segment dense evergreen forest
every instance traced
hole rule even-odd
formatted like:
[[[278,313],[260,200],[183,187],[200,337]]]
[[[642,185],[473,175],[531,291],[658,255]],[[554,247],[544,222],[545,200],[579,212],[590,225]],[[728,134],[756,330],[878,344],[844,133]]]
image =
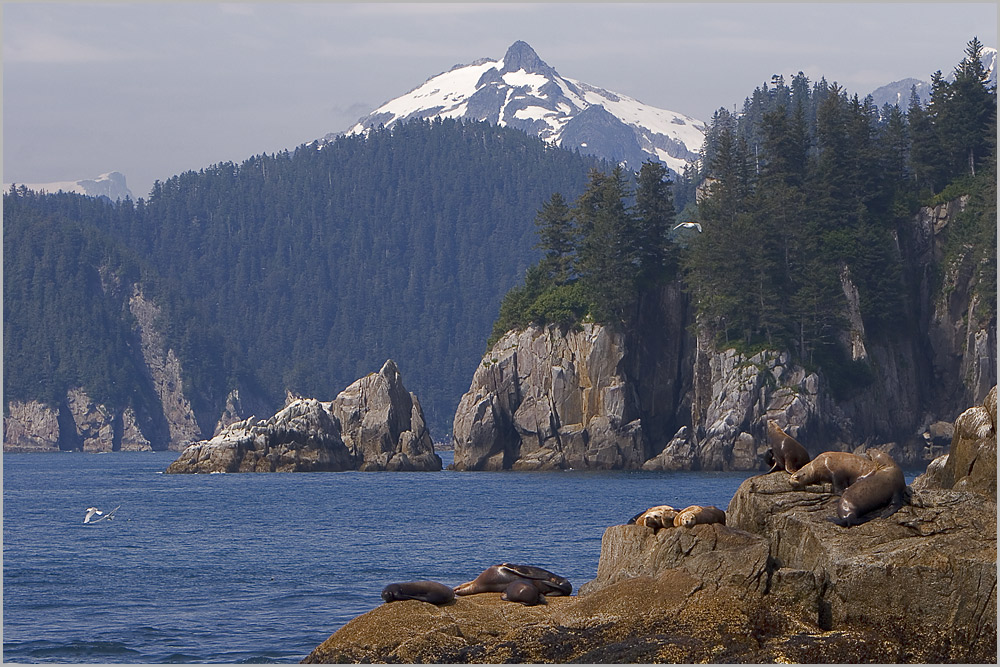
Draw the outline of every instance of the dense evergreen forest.
[[[459,121],[416,121],[358,136],[188,172],[157,183],[147,199],[117,203],[74,195],[40,195],[16,188],[4,195],[4,392],[7,399],[58,401],[75,385],[111,408],[155,409],[156,396],[138,361],[134,320],[124,305],[135,283],[163,309],[162,326],[185,371],[185,388],[203,430],[210,432],[232,387],[251,389],[279,408],[286,391],[327,399],[393,357],[409,389],[419,396],[435,439],[443,439],[488,339],[531,322],[599,321],[627,329],[645,292],[671,280],[682,280],[702,321],[712,326],[721,345],[786,348],[805,364],[826,369],[836,391],[865,383],[868,369],[844,357],[844,276],[857,285],[865,330],[882,337],[918,325],[903,233],[919,207],[970,195],[966,212],[947,232],[945,262],[965,262],[992,317],[996,317],[996,90],[988,85],[974,39],[950,80],[936,72],[930,102],[879,108],[827,81],[812,82],[800,72],[787,85],[781,76],[756,89],[738,112],[722,109],[713,116],[699,165],[671,180],[662,165],[647,162],[637,174],[552,147],[515,130]]]
[[[738,114],[721,108],[711,120],[700,162],[671,184],[653,164],[646,164],[633,181],[620,171],[592,172],[586,189],[573,204],[556,192],[535,217],[542,258],[528,271],[526,280],[505,296],[492,338],[529,322],[570,324],[587,319],[627,328],[645,290],[674,277],[678,269],[703,321],[716,332],[720,346],[787,349],[808,366],[825,368],[835,391],[847,391],[868,381],[866,363],[845,358],[843,341],[847,328],[844,280],[857,286],[864,326],[869,335],[886,336],[918,327],[914,290],[919,280],[907,279],[900,233],[921,206],[970,195],[968,209],[948,233],[944,267],[961,258],[974,274],[985,318],[996,317],[996,94],[980,61],[981,43],[973,39],[950,81],[935,72],[930,102],[923,108],[914,92],[907,110],[887,105],[881,109],[824,80],[812,84],[801,72],[787,85],[781,75],[754,91]]]
[[[580,193],[596,160],[551,147],[516,130],[448,120],[416,121],[356,136],[185,173],[155,184],[148,199],[118,203],[66,194],[38,195],[20,189],[4,196],[4,387],[6,399],[57,400],[70,386],[85,386],[94,399],[117,409],[143,399],[130,389],[143,384],[134,365],[134,322],[106,287],[113,280],[137,281],[162,308],[168,344],[178,352],[199,423],[210,432],[231,387],[256,387],[278,408],[286,390],[327,400],[355,380],[395,358],[408,388],[419,396],[435,439],[449,434],[455,405],[469,383],[503,294],[522,277],[535,257],[532,217],[552,191]]]

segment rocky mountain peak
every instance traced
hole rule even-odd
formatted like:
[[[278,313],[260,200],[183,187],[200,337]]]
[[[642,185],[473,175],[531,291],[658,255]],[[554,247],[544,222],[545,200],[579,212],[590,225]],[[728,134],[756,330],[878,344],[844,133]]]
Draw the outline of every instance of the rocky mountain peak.
[[[549,76],[556,75],[555,71],[540,58],[530,45],[523,41],[517,40],[509,47],[503,59],[503,66],[501,73],[521,71]]]

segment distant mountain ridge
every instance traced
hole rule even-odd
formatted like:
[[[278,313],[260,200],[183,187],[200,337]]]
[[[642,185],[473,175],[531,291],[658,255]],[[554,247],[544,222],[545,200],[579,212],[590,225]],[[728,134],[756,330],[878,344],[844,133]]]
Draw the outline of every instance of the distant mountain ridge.
[[[911,93],[914,88],[922,104],[926,105],[930,98],[931,84],[929,80],[922,80],[914,78],[907,78],[879,87],[870,93],[876,106],[881,107],[886,104],[897,105],[904,110],[908,107]],[[996,61],[998,52],[996,48],[984,47],[981,59],[984,69],[989,73],[989,80],[995,87],[997,83]],[[954,79],[954,71],[947,73],[945,78],[950,81]]]
[[[682,114],[648,105],[627,96],[559,75],[555,69],[544,62],[526,42],[518,41],[509,47],[502,60],[480,59],[468,65],[457,65],[449,71],[432,77],[411,91],[384,104],[357,122],[346,134],[358,134],[413,118],[462,118],[515,128],[567,149],[628,165],[637,170],[643,161],[655,159],[678,173],[688,164],[696,160],[704,139],[705,123]],[[324,138],[328,141],[337,135],[331,134]]]
[[[113,171],[101,175],[93,179],[85,179],[74,181],[55,182],[36,184],[16,183],[17,187],[23,185],[31,191],[52,193],[61,192],[80,194],[90,196],[104,196],[116,201],[121,199],[132,198],[132,194],[126,184],[126,178],[121,172]],[[11,187],[10,182],[3,185],[5,192]]]

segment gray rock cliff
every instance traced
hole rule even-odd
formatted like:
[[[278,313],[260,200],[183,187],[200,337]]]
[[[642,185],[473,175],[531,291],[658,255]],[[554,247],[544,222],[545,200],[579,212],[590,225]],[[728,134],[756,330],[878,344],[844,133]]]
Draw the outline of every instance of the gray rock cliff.
[[[511,332],[500,339],[477,368],[469,391],[461,399],[453,425],[456,470],[533,470],[579,468],[624,468],[641,466],[647,456],[633,388],[624,378],[623,363],[625,352],[622,337],[601,326],[586,323],[578,330],[563,331],[557,326],[531,327],[521,332]]]

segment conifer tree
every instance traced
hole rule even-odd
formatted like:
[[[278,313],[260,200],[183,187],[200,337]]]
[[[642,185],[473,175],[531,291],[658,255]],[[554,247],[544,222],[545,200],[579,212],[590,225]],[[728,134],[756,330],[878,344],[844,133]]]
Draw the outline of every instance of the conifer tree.
[[[672,245],[668,242],[667,237],[676,214],[672,196],[672,182],[669,178],[667,168],[662,163],[647,161],[641,166],[638,176],[635,198],[636,244],[638,267],[638,282],[641,287],[646,287],[661,281],[676,270],[676,259],[671,252]]]
[[[572,211],[560,193],[553,193],[549,201],[545,202],[535,218],[539,240],[535,247],[545,253],[542,261],[546,273],[556,285],[568,283],[574,274],[576,235]]]
[[[616,166],[609,175],[595,170],[591,171],[587,188],[578,200],[575,211],[582,239],[578,249],[578,271],[592,305],[592,314],[597,321],[614,325],[624,325],[630,319],[632,307],[635,301],[638,255],[635,245],[635,223],[625,202],[631,197],[622,166]]]

